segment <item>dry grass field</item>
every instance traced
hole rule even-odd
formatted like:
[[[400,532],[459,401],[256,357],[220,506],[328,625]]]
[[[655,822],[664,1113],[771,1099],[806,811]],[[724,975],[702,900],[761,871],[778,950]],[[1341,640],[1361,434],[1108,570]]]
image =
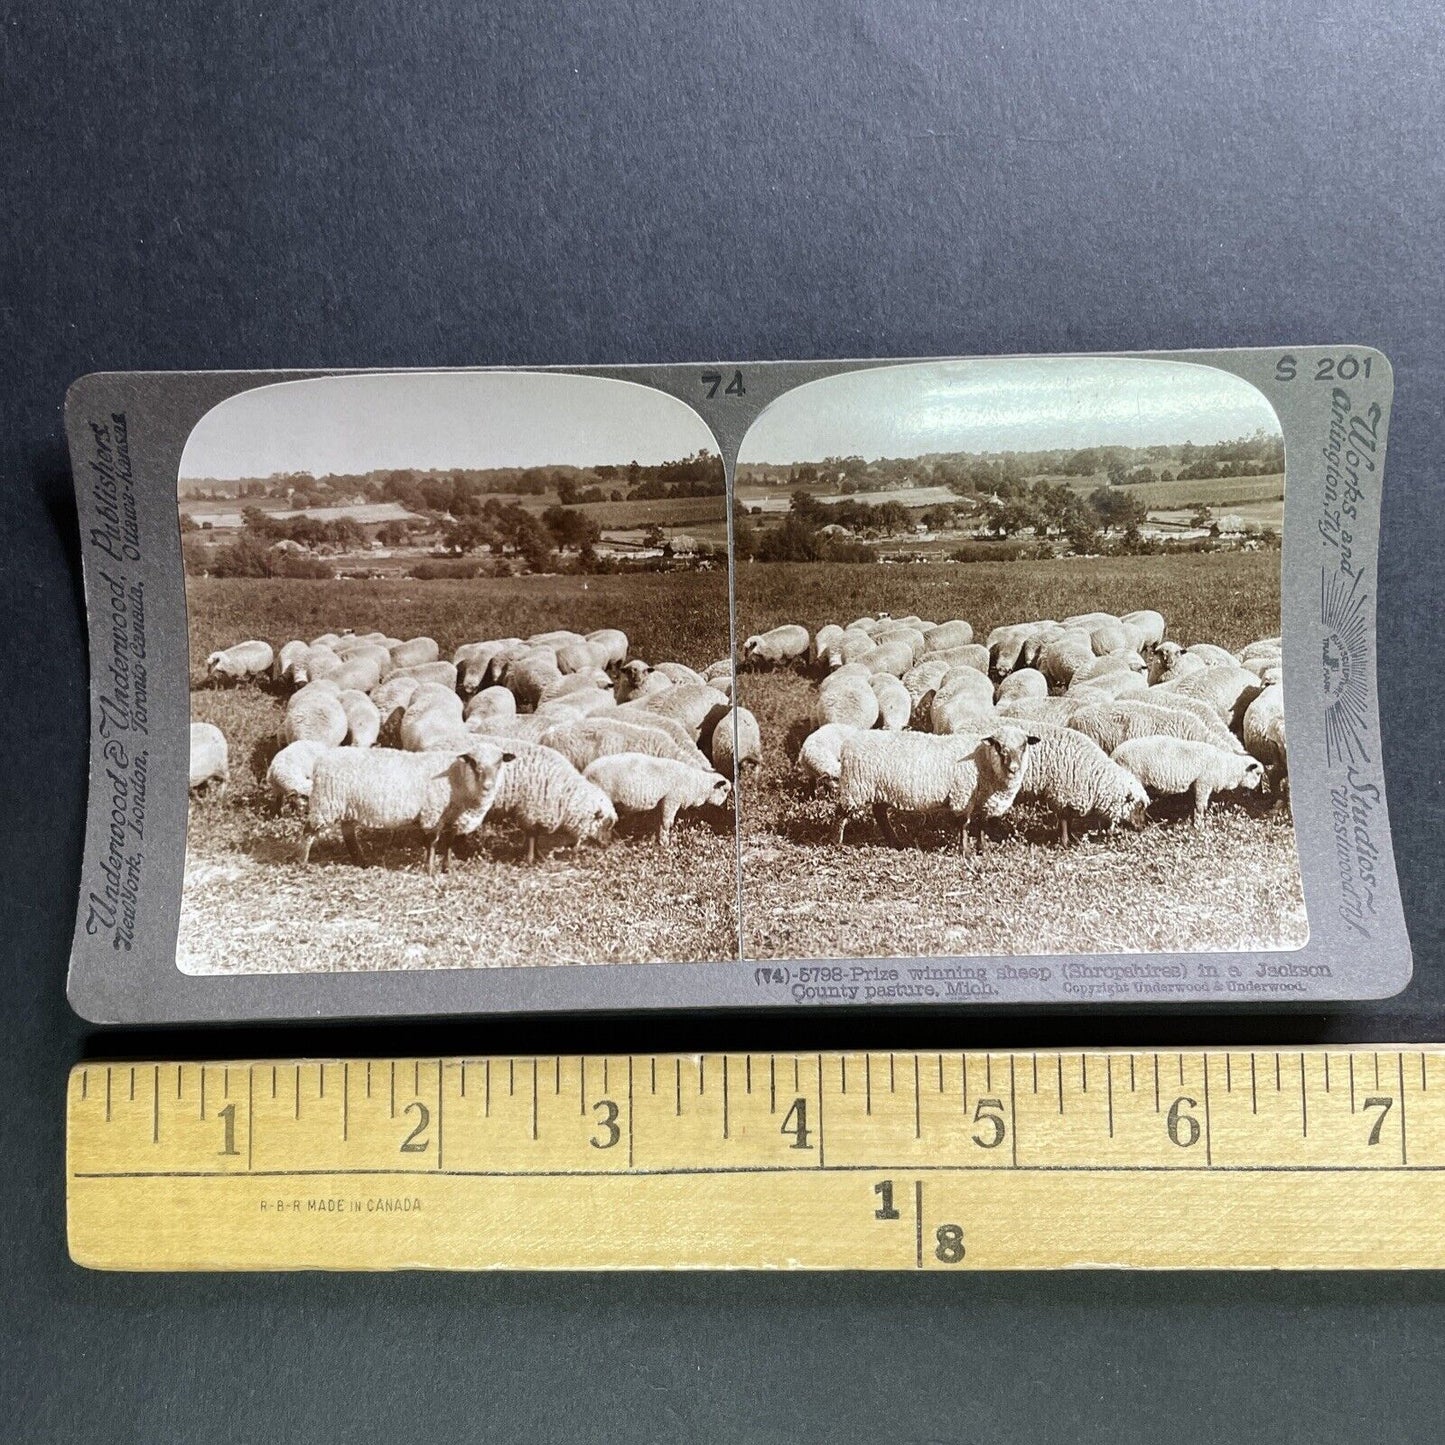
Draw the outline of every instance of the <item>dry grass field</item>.
[[[521,861],[524,843],[503,824],[489,825],[484,854],[453,863],[449,876],[428,879],[414,837],[372,838],[370,868],[354,868],[337,839],[320,842],[305,869],[293,860],[300,822],[270,815],[260,791],[285,699],[262,689],[204,687],[203,659],[216,647],[254,636],[278,643],[339,627],[436,637],[445,656],[462,641],[568,627],[581,631],[621,625],[639,655],[703,666],[729,651],[727,579],[724,572],[417,582],[408,580],[323,582],[276,579],[189,579],[188,585],[193,718],[218,724],[230,742],[231,785],[223,798],[203,797],[191,805],[178,958],[192,972],[279,972],[500,966],[583,962],[708,960],[736,956],[735,842],[732,815],[685,814],[667,853],[624,824],[610,848],[553,853],[531,868]]]
[[[830,841],[832,806],[801,787],[793,760],[812,706],[816,684],[794,672],[740,674],[740,699],[758,715],[764,743],[764,765],[741,799],[743,949],[749,958],[852,957],[1296,948],[1308,938],[1294,836],[1288,812],[1270,812],[1268,799],[1216,800],[1206,832],[1195,831],[1178,804],[1157,803],[1145,831],[1091,836],[1065,851],[1045,810],[1022,804],[991,829],[993,842],[982,859],[963,859],[950,830],[915,822],[911,837],[926,846],[892,850],[870,822],[857,825],[841,848]],[[980,638],[999,623],[1101,609],[1121,612],[1153,606],[1169,618],[1170,635],[1186,643],[1209,640],[1231,648],[1278,631],[1280,587],[1278,555],[1230,552],[1202,555],[904,566],[749,564],[740,569],[737,586],[738,626],[742,637],[789,620],[816,627],[880,612],[970,620]]]

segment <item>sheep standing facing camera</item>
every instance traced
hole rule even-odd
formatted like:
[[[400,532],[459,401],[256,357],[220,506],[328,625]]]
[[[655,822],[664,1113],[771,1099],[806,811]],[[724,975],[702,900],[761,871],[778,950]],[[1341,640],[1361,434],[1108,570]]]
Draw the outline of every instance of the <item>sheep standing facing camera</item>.
[[[1133,773],[1152,796],[1193,794],[1193,823],[1204,827],[1207,806],[1213,793],[1240,790],[1258,790],[1264,783],[1264,766],[1255,758],[1228,752],[1207,742],[1196,742],[1180,738],[1152,736],[1124,742],[1113,752],[1113,760]]]
[[[999,816],[1009,808],[1022,782],[1027,750],[1034,739],[1021,728],[1005,725],[987,736],[865,732],[848,739],[841,748],[835,835],[835,843],[842,844],[848,823],[871,811],[886,839],[895,847],[901,845],[891,823],[890,810],[928,814],[948,810],[959,823],[961,844],[966,848],[971,830],[981,852],[983,816]]]
[[[586,769],[583,777],[606,794],[620,816],[657,812],[658,819],[656,839],[659,846],[669,846],[676,815],[684,809],[725,805],[731,795],[732,781],[713,771],[704,772],[669,759],[626,754],[600,758]]]
[[[514,758],[510,750],[477,740],[468,751],[457,753],[428,752],[410,753],[397,750],[336,748],[315,759],[308,811],[299,852],[300,862],[307,863],[314,840],[322,832],[339,824],[349,856],[356,865],[364,867],[365,859],[357,834],[359,828],[390,830],[419,825],[426,843],[427,873],[434,874],[439,849],[444,872],[454,837],[476,831],[484,821],[496,795],[500,773]]]

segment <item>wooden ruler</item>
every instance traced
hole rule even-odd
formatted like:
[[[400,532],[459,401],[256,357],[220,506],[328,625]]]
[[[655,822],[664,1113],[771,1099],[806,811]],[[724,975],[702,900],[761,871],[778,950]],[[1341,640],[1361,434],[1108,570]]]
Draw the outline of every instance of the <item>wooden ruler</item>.
[[[1326,1268],[1445,1266],[1445,1047],[1241,1051],[739,1054],[87,1064],[71,1072],[68,1095],[68,1224],[72,1258],[106,1269],[853,1268],[950,1270],[1084,1266]]]

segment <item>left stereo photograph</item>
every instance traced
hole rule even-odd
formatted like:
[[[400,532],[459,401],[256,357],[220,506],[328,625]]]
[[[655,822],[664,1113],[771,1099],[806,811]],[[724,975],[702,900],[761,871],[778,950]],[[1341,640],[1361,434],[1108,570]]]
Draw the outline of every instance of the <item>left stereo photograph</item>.
[[[176,484],[189,651],[189,793],[176,962],[188,974],[292,973],[714,959],[736,956],[738,940],[730,759],[714,770],[731,738],[727,520],[723,463],[709,429],[685,403],[634,382],[563,373],[343,374],[244,390],[208,410],[186,439]],[[147,770],[117,730],[112,762],[119,815],[115,899],[96,898],[87,917],[125,942]],[[121,659],[140,641],[143,605],[115,578]],[[95,434],[94,476],[127,464],[127,436]],[[144,661],[114,697],[118,724],[146,705]],[[607,847],[613,837],[660,830],[663,848]],[[640,706],[665,681],[676,711]],[[124,508],[117,512],[116,567],[127,564]],[[541,848],[555,866],[529,869]],[[497,866],[467,866],[477,853]]]

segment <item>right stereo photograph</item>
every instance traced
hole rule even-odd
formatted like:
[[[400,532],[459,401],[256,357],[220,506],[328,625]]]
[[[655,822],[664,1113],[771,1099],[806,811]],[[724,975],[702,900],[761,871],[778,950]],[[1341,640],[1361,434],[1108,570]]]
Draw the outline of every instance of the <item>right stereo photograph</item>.
[[[1141,359],[1059,358],[928,362],[861,370],[808,383],[784,394],[755,420],[738,453],[733,511],[740,728],[755,718],[757,747],[739,746],[740,895],[744,957],[782,959],[1299,949],[1308,936],[1286,767],[1281,636],[1281,560],[1285,488],[1284,438],[1271,404],[1249,382],[1209,366]]]

